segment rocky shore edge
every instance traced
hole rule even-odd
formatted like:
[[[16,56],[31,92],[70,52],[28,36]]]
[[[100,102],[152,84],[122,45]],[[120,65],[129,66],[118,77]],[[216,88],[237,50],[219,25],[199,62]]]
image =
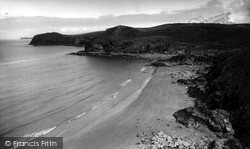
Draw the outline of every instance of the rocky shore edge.
[[[202,132],[206,129],[212,132],[217,138],[203,137],[186,138],[182,136],[171,136],[167,135],[162,132],[143,133],[136,136],[142,141],[137,144],[138,148],[145,149],[170,149],[174,148],[183,149],[238,149],[249,148],[250,130],[249,128],[250,124],[250,108],[248,91],[249,85],[249,61],[247,58],[249,54],[248,50],[231,50],[233,51],[222,52],[216,56],[210,57],[201,61],[195,60],[194,56],[189,58],[181,56],[176,56],[166,60],[160,60],[150,63],[154,66],[160,67],[178,65],[202,65],[202,69],[193,72],[187,71],[174,73],[170,76],[176,81],[171,82],[186,86],[188,95],[195,98],[195,105],[178,111],[173,114],[177,122],[188,128],[192,128]]]
[[[223,51],[212,55],[188,55],[182,54],[176,55],[154,54],[142,54],[120,53],[110,53],[90,52],[80,51],[76,53],[72,53],[69,55],[91,56],[110,57],[114,58],[145,59],[149,61],[148,65],[156,67],[169,67],[185,65],[195,66],[200,65],[202,69],[192,72],[187,71],[171,74],[174,81],[171,83],[176,83],[187,86],[187,94],[191,97],[195,98],[195,106],[186,108],[175,112],[173,116],[175,117],[177,122],[189,128],[193,128],[199,131],[206,129],[210,130],[217,138],[200,138],[192,139],[181,136],[169,136],[161,132],[152,132],[152,134],[148,134],[142,133],[137,136],[142,140],[138,144],[138,148],[154,148],[158,149],[171,148],[197,148],[220,149],[228,148],[231,149],[240,149],[249,147],[249,135],[250,105],[248,101],[249,97],[247,94],[249,86],[248,70],[249,66],[249,61],[247,58],[249,55],[248,49],[238,50]]]
[[[121,53],[115,52],[111,53],[101,52],[86,52],[83,50],[80,51],[67,54],[69,55],[84,56],[102,57],[117,58],[137,59],[141,59],[152,60],[150,61],[155,60],[155,61],[159,59],[167,59],[173,56],[174,55],[158,54],[159,53],[151,54],[147,54],[145,53],[141,54],[125,53]]]

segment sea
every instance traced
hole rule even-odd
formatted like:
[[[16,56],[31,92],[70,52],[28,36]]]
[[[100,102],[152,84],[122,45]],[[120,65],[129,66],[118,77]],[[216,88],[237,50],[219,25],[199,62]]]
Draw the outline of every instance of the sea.
[[[125,98],[137,90],[144,81],[152,74],[153,68],[145,66],[146,62],[142,60],[125,59],[68,55],[70,53],[83,50],[83,47],[63,46],[35,46],[29,45],[30,40],[1,40],[0,43],[0,136],[13,137],[39,137],[54,131],[58,126],[75,121],[97,107],[98,104],[110,98],[114,99],[119,98],[120,101],[125,100]]]

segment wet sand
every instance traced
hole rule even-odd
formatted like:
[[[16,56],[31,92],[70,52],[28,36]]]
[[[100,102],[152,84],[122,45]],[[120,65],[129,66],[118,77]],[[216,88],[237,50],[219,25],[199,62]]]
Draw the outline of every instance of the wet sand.
[[[191,136],[199,133],[192,129],[188,129],[175,122],[173,115],[173,113],[180,109],[194,105],[193,104],[193,99],[187,96],[185,86],[181,86],[177,84],[172,84],[172,79],[169,73],[176,71],[180,71],[194,69],[193,67],[188,66],[184,67],[166,67],[159,68],[153,76],[146,78],[145,82],[133,93],[129,96],[118,102],[111,101],[97,107],[93,107],[93,110],[86,114],[82,114],[82,119],[75,121],[53,131],[46,136],[54,136],[63,137],[65,149],[76,149],[80,148],[87,149],[119,149],[136,148],[136,143],[141,141],[136,136],[138,133],[155,131],[162,131],[169,135],[174,135]]]

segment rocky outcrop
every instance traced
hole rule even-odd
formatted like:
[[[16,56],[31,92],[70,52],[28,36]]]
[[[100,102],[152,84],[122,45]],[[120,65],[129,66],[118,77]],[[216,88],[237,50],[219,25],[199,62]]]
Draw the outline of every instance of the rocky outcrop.
[[[86,52],[96,52],[117,53],[115,52],[124,53],[133,53],[137,54],[146,53],[151,53],[167,54],[190,51],[200,51],[209,50],[213,49],[226,50],[230,47],[236,47],[249,46],[246,39],[247,35],[249,37],[246,33],[250,33],[250,25],[226,25],[204,24],[167,24],[150,28],[134,28],[126,26],[118,26],[110,28],[105,31],[99,36],[95,38],[88,43],[86,47]],[[192,57],[197,62],[201,61],[205,61],[205,59]],[[187,58],[185,58],[182,60],[188,63]],[[230,42],[232,41],[238,41],[236,42]]]
[[[250,138],[250,106],[249,87],[250,89],[249,82],[249,73],[250,63],[249,59],[250,55],[249,53],[249,49],[244,50],[237,50],[219,54],[215,59],[210,71],[206,76],[208,82],[207,87],[208,89],[206,93],[206,105],[211,109],[223,109],[229,112],[232,118],[232,123],[234,128],[236,132],[235,136],[245,143],[245,145],[250,146],[249,142]]]
[[[244,24],[236,25],[202,24],[166,24],[149,28],[136,28],[120,25],[115,27],[109,28],[104,31],[87,33],[88,34],[66,35],[55,32],[35,35],[30,43],[32,45],[56,45],[79,46],[85,46],[85,52],[88,53],[94,52],[105,53],[101,55],[111,55],[115,53],[134,54],[170,54],[191,53],[191,51],[197,53],[205,53],[202,51],[217,50],[227,50],[231,48],[236,48],[249,47],[248,39],[250,38],[250,25]],[[176,60],[171,58],[172,63],[177,60],[181,63],[186,64],[194,64],[193,60],[197,63],[204,61],[206,57],[182,57],[180,55]]]
[[[173,116],[176,118],[177,122],[178,122],[188,127],[192,127],[198,129],[200,128],[198,127],[206,127],[215,132],[218,136],[227,135],[227,137],[231,135],[234,135],[234,131],[230,122],[230,115],[227,111],[219,109],[214,110],[210,110],[204,106],[200,107],[191,107],[181,110],[177,111]]]
[[[221,139],[201,136],[197,135],[192,137],[185,137],[180,135],[174,136],[167,135],[161,131],[157,132],[147,133],[138,134],[137,137],[141,138],[139,143],[137,143],[137,148],[140,149],[242,149],[242,147],[236,139]]]
[[[159,67],[167,67],[165,66],[171,67],[171,65],[164,62],[155,61],[157,62],[152,62],[151,61],[150,66]]]
[[[65,35],[54,32],[50,33],[47,33],[43,34],[35,35],[30,43],[32,45],[37,45],[35,46],[40,45],[74,45],[74,40],[73,36],[65,36]]]
[[[31,41],[30,44],[31,45],[39,46],[40,45],[44,46],[49,45],[57,45],[74,46],[85,46],[89,41],[97,36],[103,32],[94,32],[85,34],[73,35],[68,35],[62,34],[55,32],[51,32],[53,33],[47,33],[43,34],[35,35]]]
[[[225,139],[234,138],[238,138],[243,144],[243,146],[248,147],[250,146],[249,142],[250,138],[250,106],[249,95],[248,91],[250,87],[249,86],[249,58],[249,48],[244,50],[235,50],[224,52],[220,54],[215,57],[213,63],[208,72],[203,77],[199,77],[194,79],[187,78],[179,81],[179,83],[183,83],[183,80],[191,82],[189,87],[187,93],[191,96],[197,98],[195,106],[184,109],[176,112],[174,115],[177,121],[188,127],[191,126],[196,128],[198,126],[206,127],[213,131],[219,136]],[[203,91],[198,87],[203,86]],[[189,85],[186,81],[184,84]]]
[[[201,149],[208,148],[209,143],[212,141],[211,138],[206,138],[197,136],[192,138],[189,138],[181,136],[171,136],[167,135],[161,131],[157,132],[153,132],[149,134],[145,133],[139,134],[136,136],[139,137],[141,142],[140,141],[137,145],[139,149]]]
[[[33,38],[31,37],[22,37],[19,39],[24,40],[28,40]]]

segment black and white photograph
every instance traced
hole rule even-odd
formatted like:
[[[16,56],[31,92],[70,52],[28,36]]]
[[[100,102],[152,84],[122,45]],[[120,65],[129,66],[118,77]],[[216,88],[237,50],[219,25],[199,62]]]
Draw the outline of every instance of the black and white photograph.
[[[0,0],[0,149],[250,149],[250,94],[249,90],[250,50],[250,0]]]

